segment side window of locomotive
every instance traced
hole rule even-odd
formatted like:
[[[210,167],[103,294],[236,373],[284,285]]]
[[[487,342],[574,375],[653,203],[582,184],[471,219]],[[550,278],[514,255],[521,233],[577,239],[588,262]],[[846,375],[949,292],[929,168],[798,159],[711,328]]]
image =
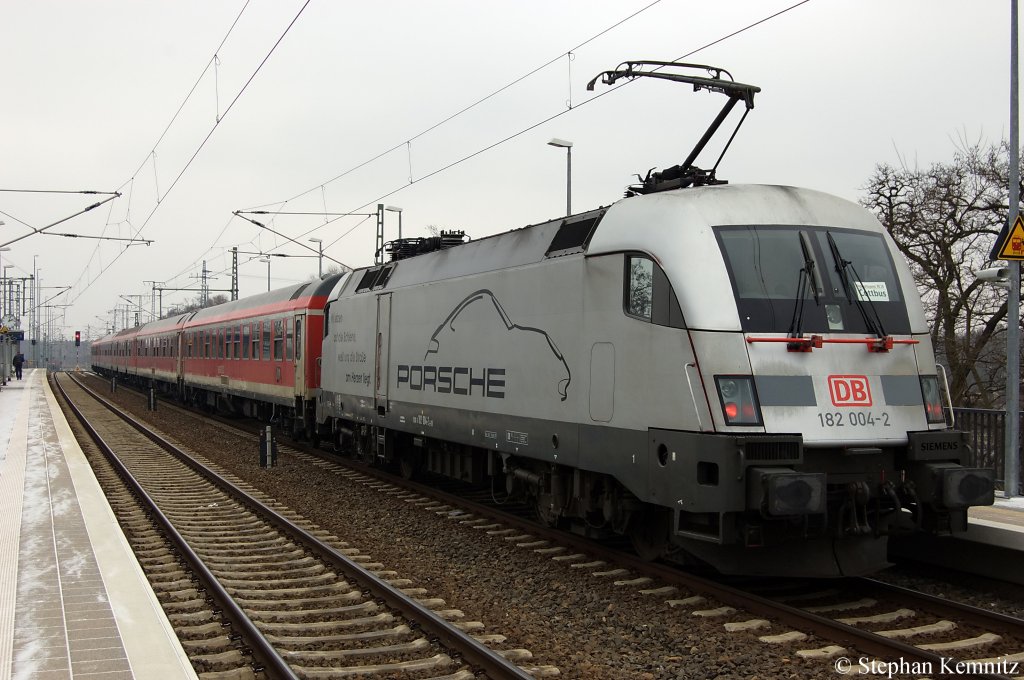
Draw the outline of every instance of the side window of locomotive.
[[[654,264],[652,260],[646,257],[628,255],[626,259],[625,298],[625,310],[628,315],[651,322],[651,317],[653,297],[653,272]]]
[[[624,292],[624,309],[627,315],[658,325],[676,328],[686,328],[678,300],[664,270],[648,257],[639,255],[627,255],[625,259]]]

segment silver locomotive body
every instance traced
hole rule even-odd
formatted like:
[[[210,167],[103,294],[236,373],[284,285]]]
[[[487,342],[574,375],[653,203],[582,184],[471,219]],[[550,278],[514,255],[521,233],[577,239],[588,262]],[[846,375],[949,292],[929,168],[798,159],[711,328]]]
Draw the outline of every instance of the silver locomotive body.
[[[817,192],[786,187],[719,185],[626,198],[610,207],[350,273],[337,285],[328,302],[317,418],[322,435],[367,457],[399,463],[408,475],[423,469],[490,485],[497,496],[518,495],[534,502],[541,518],[592,533],[628,534],[643,554],[692,557],[725,572],[825,576],[870,572],[886,565],[886,536],[898,529],[963,530],[968,506],[993,502],[993,472],[969,468],[964,438],[947,428],[927,325],[909,272],[877,220],[852,203]]]

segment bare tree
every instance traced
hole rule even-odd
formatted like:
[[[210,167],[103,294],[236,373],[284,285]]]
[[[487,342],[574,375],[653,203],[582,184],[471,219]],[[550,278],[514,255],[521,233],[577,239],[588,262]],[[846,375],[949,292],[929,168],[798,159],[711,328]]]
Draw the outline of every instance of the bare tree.
[[[171,307],[170,310],[161,317],[165,319],[201,309],[218,305],[228,302],[227,296],[223,294],[219,294],[208,298],[206,305],[202,305],[201,296],[197,296],[190,301],[182,304]]]
[[[1008,215],[1008,143],[996,145],[961,144],[949,163],[936,163],[925,169],[877,165],[860,203],[875,213],[910,263],[931,328],[931,336],[937,355],[950,369],[950,388],[955,406],[993,407],[1001,403],[1005,385],[1005,355],[996,350],[1004,348],[1007,307],[1006,291],[976,280],[973,272],[989,265],[989,252]]]

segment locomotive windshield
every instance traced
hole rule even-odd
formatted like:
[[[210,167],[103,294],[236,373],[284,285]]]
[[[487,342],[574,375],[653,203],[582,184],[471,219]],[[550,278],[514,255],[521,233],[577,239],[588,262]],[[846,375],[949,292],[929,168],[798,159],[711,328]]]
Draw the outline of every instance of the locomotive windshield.
[[[803,300],[800,325],[803,332],[875,334],[876,317],[888,334],[906,334],[910,332],[908,316],[891,256],[881,234],[822,227],[774,225],[722,226],[715,229],[736,297],[742,327],[745,332],[790,332],[798,301]],[[808,268],[808,256],[814,263]]]

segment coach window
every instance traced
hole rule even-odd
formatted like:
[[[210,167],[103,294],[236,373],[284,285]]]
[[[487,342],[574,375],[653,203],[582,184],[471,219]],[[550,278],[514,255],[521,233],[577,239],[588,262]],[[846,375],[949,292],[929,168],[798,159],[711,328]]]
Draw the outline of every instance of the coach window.
[[[294,358],[294,338],[293,334],[292,323],[290,319],[286,319],[284,322],[285,328],[285,359],[291,362]]]
[[[301,319],[295,319],[295,359],[300,361],[302,352],[302,323]]]
[[[251,331],[251,325],[247,323],[242,326],[241,332],[242,334],[241,339],[242,359],[245,360],[249,359],[250,355]]]
[[[283,322],[279,319],[273,321],[273,339],[274,343],[273,350],[273,358],[276,362],[282,360],[284,355],[284,337],[282,323]]]
[[[261,322],[262,328],[262,356],[263,360],[268,361],[271,359],[271,320],[265,319]]]
[[[242,358],[242,335],[241,326],[236,326],[234,330],[234,345],[235,343],[234,357],[236,360]]]

